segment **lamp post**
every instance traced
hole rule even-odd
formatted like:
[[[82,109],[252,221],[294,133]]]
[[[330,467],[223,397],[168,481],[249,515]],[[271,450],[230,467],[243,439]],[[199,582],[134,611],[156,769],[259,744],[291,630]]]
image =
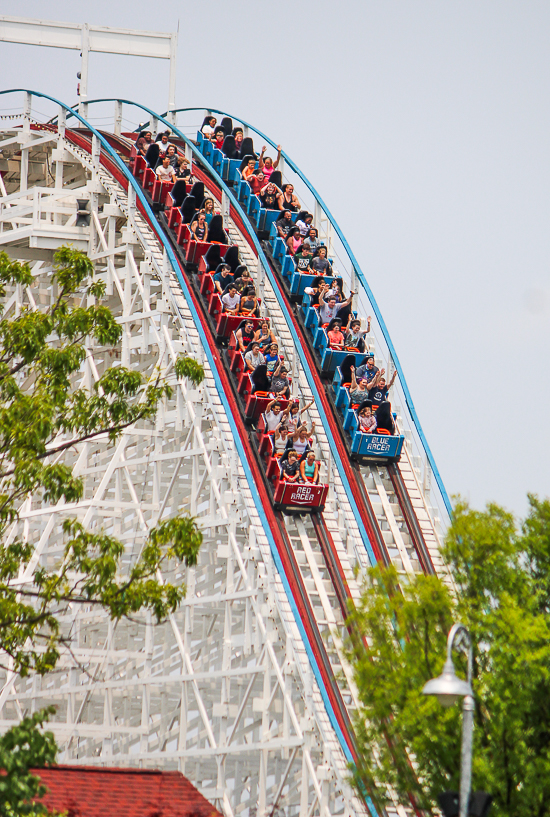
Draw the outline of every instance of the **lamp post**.
[[[463,715],[461,757],[461,766],[459,808],[459,817],[467,817],[470,796],[474,715],[474,699],[471,685],[473,657],[472,644],[469,632],[463,624],[455,623],[448,634],[447,647],[447,657],[442,674],[438,677],[427,682],[422,690],[425,695],[435,695],[443,706],[449,707],[463,697]],[[457,678],[452,658],[452,652],[453,646],[467,652],[468,658],[468,668],[467,681]]]

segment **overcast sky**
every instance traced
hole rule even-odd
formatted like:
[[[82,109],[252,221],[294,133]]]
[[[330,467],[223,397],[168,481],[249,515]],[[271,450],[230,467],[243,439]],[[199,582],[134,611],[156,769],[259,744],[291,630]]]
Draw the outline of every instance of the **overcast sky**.
[[[449,494],[461,493],[478,507],[493,500],[522,515],[527,493],[550,494],[549,439],[546,422],[550,395],[549,197],[550,3],[497,0],[363,0],[239,1],[131,3],[26,0],[18,6],[0,1],[0,14],[161,31],[179,30],[177,105],[222,108],[253,123],[283,147],[319,191],[342,228],[374,292],[402,364],[418,413]],[[46,92],[74,104],[79,53],[0,43],[2,85]],[[164,62],[91,54],[89,96],[119,96],[137,100],[161,112],[167,107],[168,66]],[[0,108],[17,104],[2,97]]]

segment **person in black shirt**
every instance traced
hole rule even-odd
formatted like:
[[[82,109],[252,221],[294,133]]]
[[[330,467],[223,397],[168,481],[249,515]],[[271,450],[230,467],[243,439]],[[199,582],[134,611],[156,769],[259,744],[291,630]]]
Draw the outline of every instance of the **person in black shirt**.
[[[300,465],[297,452],[293,449],[288,452],[287,458],[281,463],[282,479],[288,482],[297,482],[299,478],[299,467]]]
[[[254,339],[255,332],[254,329],[254,322],[250,321],[245,321],[244,324],[239,327],[236,332],[236,337],[238,345],[238,349],[243,352],[245,352]]]
[[[263,187],[260,192],[260,199],[263,208],[267,209],[278,210],[280,209],[278,201],[281,192],[277,186],[273,183],[269,183]]]
[[[294,212],[298,212],[301,208],[300,202],[294,192],[294,185],[287,183],[282,186],[282,190],[279,197],[279,207],[281,210],[288,209]]]
[[[286,241],[288,234],[290,230],[293,225],[292,220],[292,213],[288,210],[284,210],[281,214],[277,219],[275,223],[276,228],[278,236],[282,238]]]
[[[281,360],[279,364],[273,373],[271,385],[271,391],[280,397],[286,398],[290,398],[290,389],[287,374],[287,370],[284,366]]]
[[[397,373],[397,371],[395,371],[389,383],[387,385],[386,382],[385,377],[381,376],[375,386],[370,391],[369,395],[374,407],[380,406],[383,402],[387,401],[389,390],[395,381]]]
[[[176,178],[180,178],[190,182],[191,174],[189,168],[189,162],[185,156],[176,156],[176,161],[175,174]]]
[[[312,297],[310,302],[312,306],[319,305],[319,300],[320,294],[323,294],[327,292],[329,288],[329,286],[323,277],[315,278],[311,286],[304,289],[304,292]]]
[[[294,258],[296,265],[297,270],[302,273],[307,273],[309,270],[310,263],[312,256],[311,251],[309,247],[302,244],[300,250],[295,254]]]
[[[219,265],[213,278],[214,284],[220,295],[223,295],[229,285],[234,282],[234,277],[229,266],[223,263]]]

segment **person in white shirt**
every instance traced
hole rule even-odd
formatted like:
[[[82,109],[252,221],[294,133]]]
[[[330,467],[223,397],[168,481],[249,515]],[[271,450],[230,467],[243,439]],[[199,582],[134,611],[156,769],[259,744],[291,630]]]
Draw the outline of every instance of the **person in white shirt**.
[[[313,422],[311,427],[311,431],[309,433],[306,424],[301,426],[293,433],[289,435],[289,441],[287,445],[295,450],[301,459],[306,450],[310,449],[309,436],[313,434],[315,427],[315,423]]]
[[[169,146],[173,146],[168,139],[168,130],[162,134],[160,141],[158,142],[159,148],[159,155],[162,156],[167,152]]]
[[[280,458],[283,454],[286,448],[289,435],[289,431],[283,420],[283,422],[279,423],[275,429],[273,437],[274,438],[273,445],[273,456]]]
[[[162,161],[162,164],[157,168],[156,173],[157,177],[162,181],[168,181],[175,182],[176,180],[174,169],[170,162],[169,156],[165,155]]]
[[[278,399],[274,399],[268,403],[264,416],[265,417],[267,433],[273,433],[278,426],[286,423],[286,419],[290,411],[290,403],[286,409],[282,412],[280,403]]]
[[[201,132],[207,139],[212,140],[217,122],[216,118],[211,115],[207,115],[204,119],[203,123],[201,127]]]
[[[245,354],[244,358],[247,366],[250,371],[254,371],[258,365],[265,364],[265,357],[261,352],[259,343],[253,342],[249,351]]]
[[[233,284],[229,286],[227,293],[222,296],[222,303],[224,307],[224,311],[230,314],[237,314],[239,308],[241,297],[237,292],[236,288]]]
[[[339,311],[352,303],[354,292],[352,290],[348,299],[338,304],[333,296],[324,301],[326,296],[322,293],[319,293],[319,302],[320,306],[319,313],[322,325],[329,324],[332,319],[336,317]]]

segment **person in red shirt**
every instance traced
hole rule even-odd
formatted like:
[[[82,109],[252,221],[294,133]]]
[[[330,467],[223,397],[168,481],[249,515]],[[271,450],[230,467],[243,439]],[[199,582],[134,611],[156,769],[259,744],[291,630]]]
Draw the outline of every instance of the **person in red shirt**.
[[[225,139],[225,132],[223,128],[217,127],[215,131],[213,143],[215,148],[221,150]]]
[[[344,349],[345,337],[341,330],[341,321],[337,319],[333,319],[328,327],[327,334],[331,349],[341,351]]]
[[[265,187],[266,183],[266,179],[265,175],[263,171],[258,169],[256,172],[248,176],[247,181],[255,195],[258,195],[263,187]]]

